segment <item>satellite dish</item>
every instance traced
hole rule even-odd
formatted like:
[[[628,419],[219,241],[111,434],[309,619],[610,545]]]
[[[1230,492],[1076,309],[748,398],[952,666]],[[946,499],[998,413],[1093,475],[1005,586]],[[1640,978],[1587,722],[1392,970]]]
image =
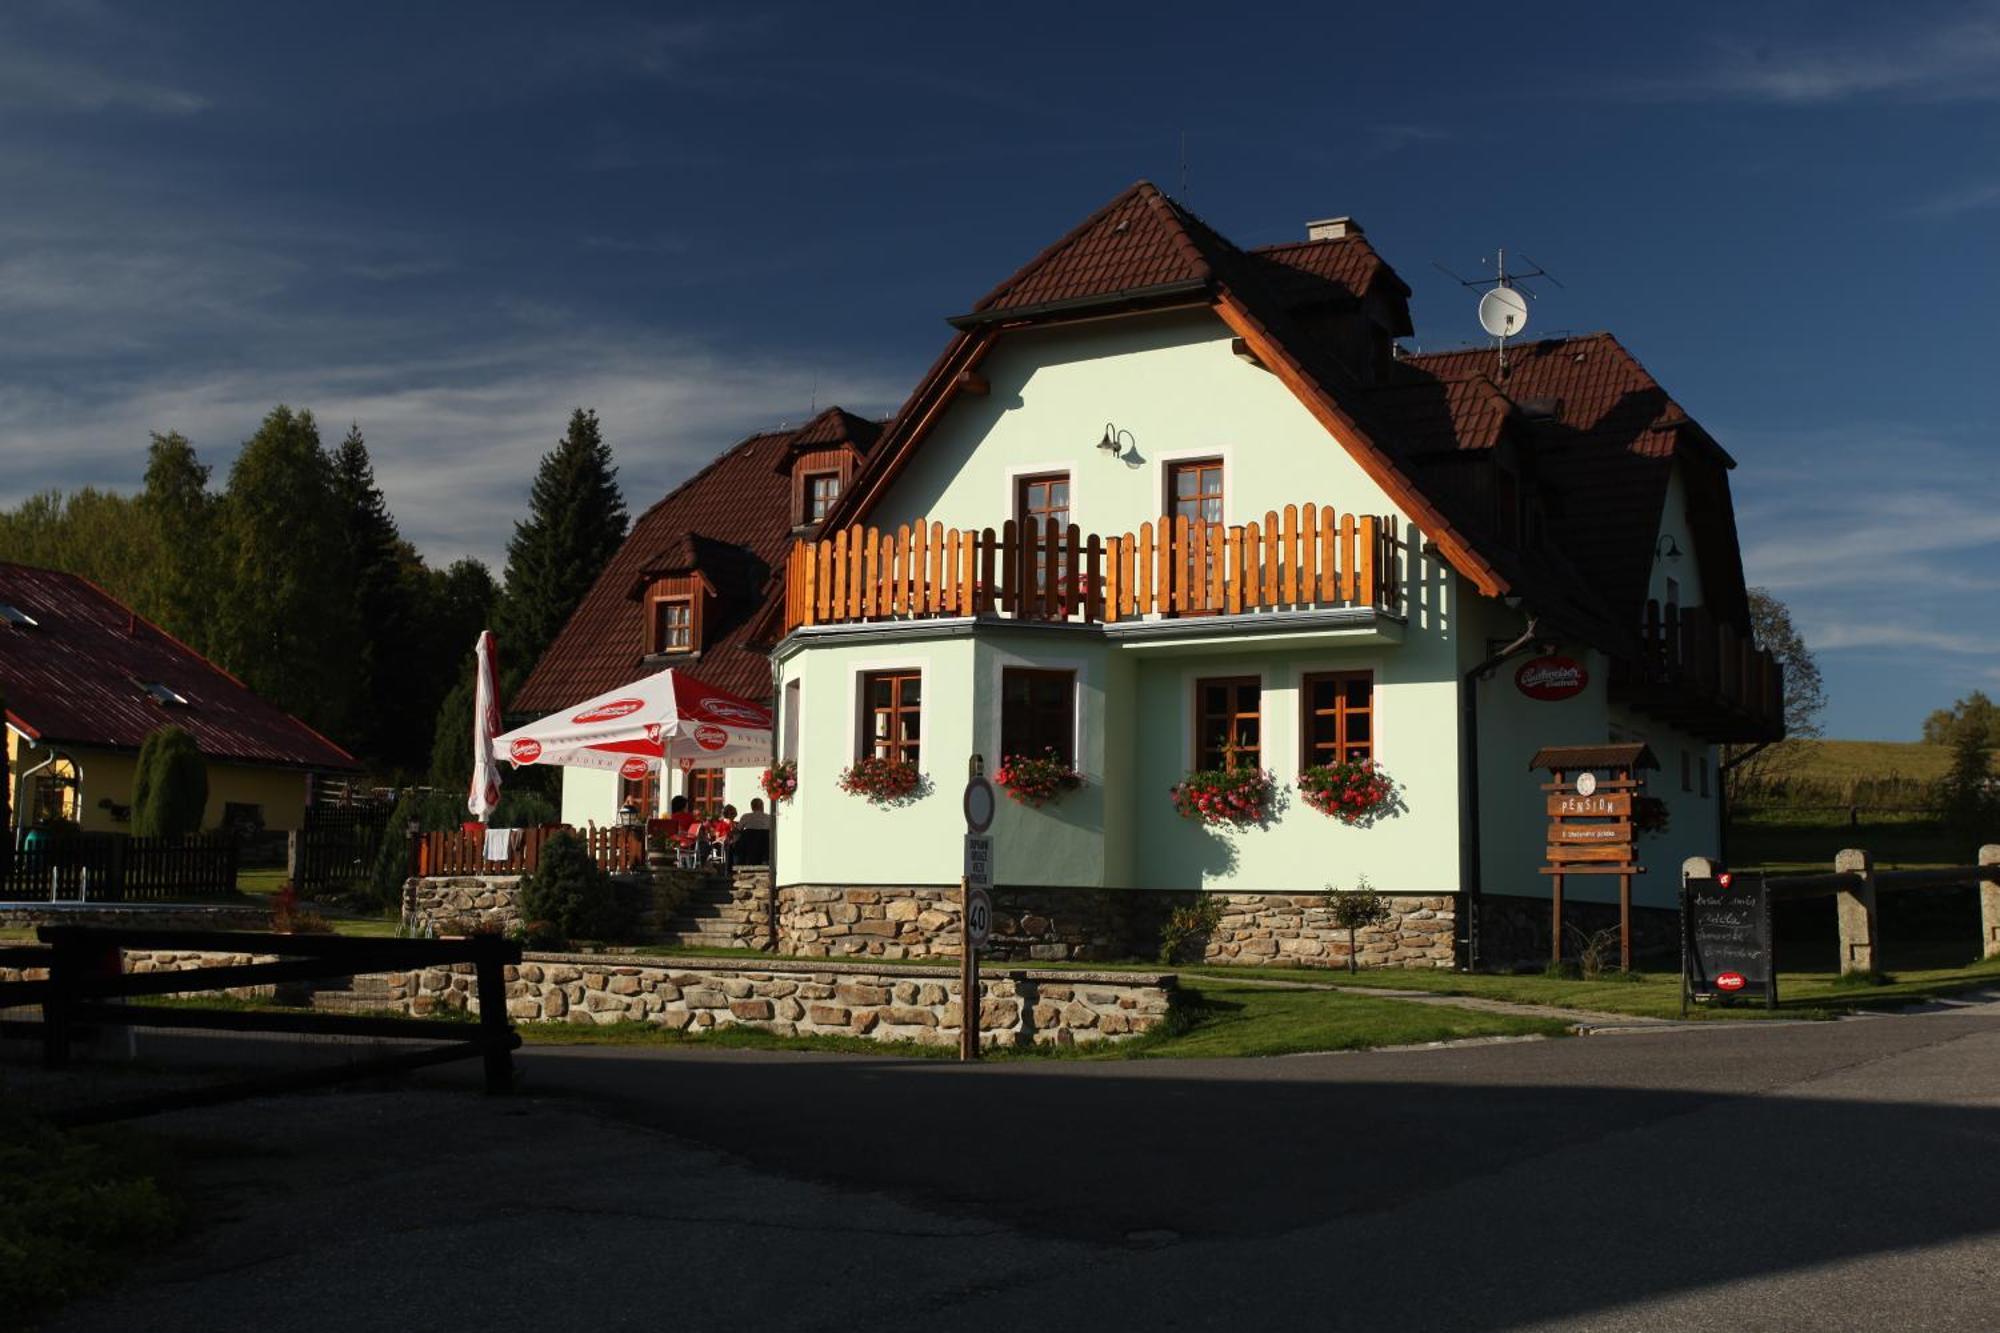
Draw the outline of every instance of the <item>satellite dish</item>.
[[[1524,330],[1527,322],[1527,303],[1525,297],[1514,289],[1503,285],[1494,287],[1481,297],[1478,307],[1479,322],[1486,333],[1494,337],[1503,338],[1517,335]]]

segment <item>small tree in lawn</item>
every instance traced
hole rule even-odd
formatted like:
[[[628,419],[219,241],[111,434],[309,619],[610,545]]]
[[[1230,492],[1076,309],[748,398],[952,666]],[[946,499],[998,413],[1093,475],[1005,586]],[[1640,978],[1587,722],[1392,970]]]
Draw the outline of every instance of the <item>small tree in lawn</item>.
[[[207,766],[193,737],[180,727],[167,727],[152,733],[142,742],[136,766],[132,813],[132,831],[137,836],[174,837],[200,832],[208,800]]]
[[[543,845],[535,874],[521,882],[520,913],[532,943],[557,943],[577,939],[614,940],[629,932],[636,914],[605,871],[590,856],[580,835],[568,829],[549,838]]]
[[[1351,973],[1357,971],[1358,933],[1361,929],[1371,928],[1386,924],[1393,914],[1385,896],[1370,887],[1364,875],[1354,890],[1343,891],[1332,885],[1328,885],[1324,896],[1335,925],[1346,930],[1349,944],[1347,967]]]

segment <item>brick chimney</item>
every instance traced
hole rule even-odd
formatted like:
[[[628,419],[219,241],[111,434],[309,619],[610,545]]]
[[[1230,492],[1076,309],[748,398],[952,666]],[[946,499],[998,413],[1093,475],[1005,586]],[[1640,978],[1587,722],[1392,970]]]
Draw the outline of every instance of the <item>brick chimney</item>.
[[[1343,216],[1307,222],[1307,239],[1314,241],[1340,239],[1363,234],[1363,229],[1358,220]]]

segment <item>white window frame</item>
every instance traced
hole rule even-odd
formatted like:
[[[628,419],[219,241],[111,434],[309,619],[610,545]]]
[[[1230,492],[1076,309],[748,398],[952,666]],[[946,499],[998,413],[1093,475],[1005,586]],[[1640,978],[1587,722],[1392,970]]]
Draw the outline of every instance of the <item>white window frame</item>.
[[[1049,671],[1069,671],[1072,675],[1072,751],[1076,768],[1087,779],[1102,780],[1102,775],[1089,767],[1084,745],[1084,717],[1085,685],[1088,663],[1083,658],[1028,658],[996,654],[989,675],[989,701],[980,738],[984,743],[983,755],[988,773],[998,764],[1003,733],[1004,673],[1009,668]]]
[[[1220,445],[1207,448],[1189,448],[1159,453],[1154,456],[1151,502],[1155,511],[1148,516],[1150,521],[1158,521],[1161,516],[1170,514],[1166,480],[1174,464],[1215,458],[1221,461],[1224,474],[1224,509],[1222,525],[1226,527],[1233,525],[1235,510],[1235,479],[1237,475],[1232,446]]]
[[[920,734],[919,745],[920,755],[929,755],[933,744],[931,698],[932,687],[928,660],[902,658],[850,663],[848,669],[846,745],[842,762],[843,768],[856,760],[858,741],[862,733],[860,723],[864,708],[861,682],[867,675],[886,672],[915,673],[919,676],[922,696],[919,704]],[[918,766],[920,773],[929,773],[930,758],[920,759]]]

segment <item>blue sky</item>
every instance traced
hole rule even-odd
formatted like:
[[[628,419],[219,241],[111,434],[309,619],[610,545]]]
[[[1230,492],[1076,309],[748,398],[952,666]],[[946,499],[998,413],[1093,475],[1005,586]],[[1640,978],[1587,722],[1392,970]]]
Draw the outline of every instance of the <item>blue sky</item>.
[[[275,401],[314,408],[332,432],[359,420],[400,523],[431,557],[497,557],[538,457],[576,403],[602,415],[635,510],[742,432],[802,417],[811,401],[890,410],[946,338],[943,320],[1120,188],[1143,175],[1174,189],[1185,131],[1191,204],[1240,244],[1298,237],[1307,218],[1352,213],[1415,289],[1419,342],[1441,348],[1476,336],[1468,299],[1432,262],[1470,273],[1497,244],[1531,253],[1563,278],[1533,312],[1539,332],[1611,328],[1742,462],[1734,479],[1750,575],[1790,601],[1828,671],[1831,735],[1912,737],[1924,712],[1974,687],[2000,688],[2000,485],[1993,425],[2000,298],[2000,5],[1320,5],[798,6],[207,3],[180,8],[103,0],[11,0],[0,27],[0,504],[42,487],[134,486],[148,430],[182,429],[220,466]]]

